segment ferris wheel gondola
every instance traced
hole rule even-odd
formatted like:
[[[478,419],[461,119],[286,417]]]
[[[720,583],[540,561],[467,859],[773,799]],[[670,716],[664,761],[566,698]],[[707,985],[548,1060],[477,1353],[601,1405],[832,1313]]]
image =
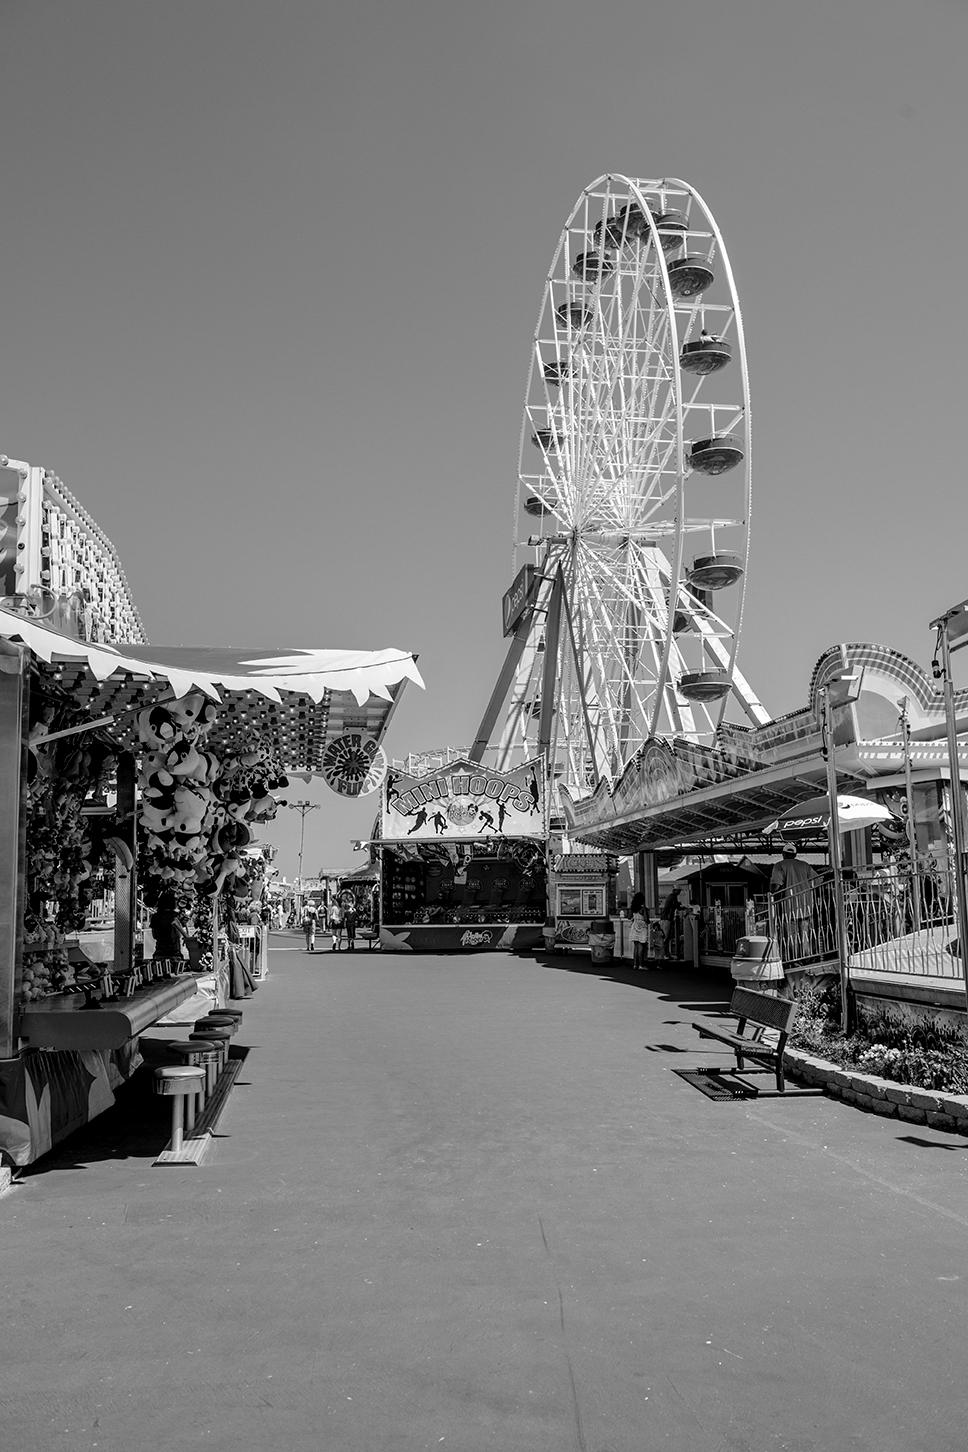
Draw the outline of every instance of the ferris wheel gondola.
[[[676,736],[711,743],[731,701],[753,725],[769,718],[736,666],[749,554],[751,459],[749,384],[741,314],[722,234],[696,189],[677,179],[645,180],[607,175],[585,190],[565,223],[545,285],[524,403],[515,523],[515,567],[535,564],[540,582],[538,619],[558,579],[566,625],[558,632],[554,755],[556,776],[581,794],[603,777],[613,779],[651,736]],[[534,753],[543,692],[552,678],[538,637],[517,662],[499,754],[503,762]]]

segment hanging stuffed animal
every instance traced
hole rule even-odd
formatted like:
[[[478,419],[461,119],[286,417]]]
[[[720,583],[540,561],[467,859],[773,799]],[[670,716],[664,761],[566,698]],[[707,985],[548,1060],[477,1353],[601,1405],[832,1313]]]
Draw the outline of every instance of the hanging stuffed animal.
[[[179,723],[165,704],[142,710],[138,716],[138,735],[141,743],[156,750],[164,748],[174,741],[180,733]]]
[[[217,716],[217,706],[201,692],[194,692],[168,703],[168,709],[178,725],[179,734],[187,740],[195,741],[209,731]]]

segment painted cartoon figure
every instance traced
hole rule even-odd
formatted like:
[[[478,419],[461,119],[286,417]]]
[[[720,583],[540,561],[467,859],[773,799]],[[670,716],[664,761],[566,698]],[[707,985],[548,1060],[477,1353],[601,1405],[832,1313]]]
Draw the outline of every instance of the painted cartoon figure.
[[[540,795],[536,771],[533,767],[530,774],[528,787],[532,802],[532,811],[537,814],[540,808]]]
[[[407,835],[411,835],[426,825],[428,818],[427,810],[421,806],[416,813],[413,825],[409,830]]]

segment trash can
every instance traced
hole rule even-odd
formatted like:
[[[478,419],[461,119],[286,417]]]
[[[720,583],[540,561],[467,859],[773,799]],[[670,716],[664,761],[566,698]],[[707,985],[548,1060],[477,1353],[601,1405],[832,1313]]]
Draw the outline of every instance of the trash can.
[[[765,992],[776,992],[784,979],[784,967],[774,940],[767,936],[750,936],[739,938],[731,964],[731,974],[737,986]]]
[[[554,951],[557,931],[556,918],[548,916],[542,928],[542,935],[545,951],[550,952]]]
[[[613,926],[610,920],[604,919],[598,919],[591,922],[588,935],[588,941],[592,963],[609,964],[613,962],[614,955],[615,935]]]

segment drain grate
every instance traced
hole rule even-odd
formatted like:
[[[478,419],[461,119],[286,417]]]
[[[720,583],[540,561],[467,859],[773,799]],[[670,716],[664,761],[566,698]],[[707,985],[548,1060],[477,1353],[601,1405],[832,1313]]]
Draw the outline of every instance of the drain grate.
[[[701,1091],[706,1097],[715,1101],[728,1101],[743,1100],[757,1097],[757,1090],[730,1077],[725,1071],[715,1068],[700,1068],[689,1070],[673,1069],[673,1073]]]

